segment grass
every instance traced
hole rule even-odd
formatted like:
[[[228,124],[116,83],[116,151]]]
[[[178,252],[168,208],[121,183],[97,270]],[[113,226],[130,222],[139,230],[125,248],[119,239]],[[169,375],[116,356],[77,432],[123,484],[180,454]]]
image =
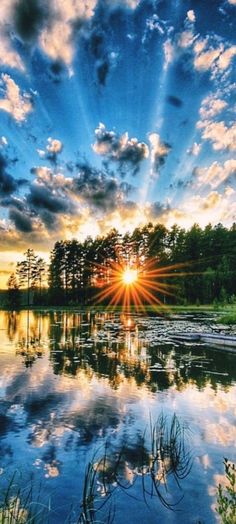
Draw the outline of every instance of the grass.
[[[76,311],[81,312],[89,310],[102,311],[106,311],[110,312],[115,311],[119,312],[124,310],[123,306],[117,305],[118,306],[102,305],[89,304],[85,305],[70,305],[66,306],[46,305],[30,305],[30,307],[22,305],[16,311],[27,310],[48,312],[53,311],[65,311],[72,312]],[[212,312],[223,313],[226,311],[233,311],[236,315],[236,306],[228,305],[227,306],[220,304],[216,308],[215,304],[201,304],[199,305],[194,304],[190,305],[166,305],[167,309],[170,313],[173,312]],[[145,311],[148,313],[162,312],[166,309],[160,306],[145,305]],[[142,314],[143,310],[143,307],[138,308],[131,305],[129,310],[132,312],[140,311]],[[0,304],[0,310],[7,311],[12,311],[8,307]]]
[[[228,325],[235,325],[236,323],[236,312],[231,312],[227,313],[221,317],[220,317],[218,321],[223,324]]]
[[[50,503],[47,505],[41,501],[42,497],[41,486],[36,486],[32,480],[30,481],[24,486],[24,480],[18,473],[14,473],[12,477],[8,483],[6,488],[1,495],[0,512],[0,524],[38,524],[42,522],[45,524],[48,522],[48,516],[50,508]]]
[[[225,475],[225,479],[226,483],[224,487],[219,483],[217,490],[217,507],[216,509],[220,516],[221,522],[223,524],[236,524],[236,466],[234,463],[230,463],[225,457],[224,461]]]

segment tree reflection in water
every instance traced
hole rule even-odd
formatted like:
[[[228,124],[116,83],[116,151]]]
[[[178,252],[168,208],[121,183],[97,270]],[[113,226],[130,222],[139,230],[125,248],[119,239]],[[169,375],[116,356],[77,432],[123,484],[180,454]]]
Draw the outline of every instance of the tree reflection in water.
[[[134,447],[129,442],[123,443],[121,449],[111,452],[107,443],[103,456],[98,457],[98,452],[86,468],[81,506],[82,510],[78,522],[85,524],[99,521],[108,523],[112,522],[115,512],[114,496],[117,490],[121,491],[134,498],[142,500],[147,506],[153,498],[157,498],[166,508],[173,511],[182,499],[183,495],[174,502],[170,479],[176,483],[174,491],[176,494],[176,485],[181,491],[181,480],[187,477],[191,470],[192,462],[190,447],[186,442],[186,428],[174,414],[170,421],[162,412],[154,425],[150,420],[150,429],[139,439]]]
[[[19,321],[19,312],[7,312],[7,331],[9,339],[12,343],[16,337],[17,338],[16,345],[16,355],[20,355],[23,357],[25,366],[30,368],[36,359],[41,357],[43,353],[43,346],[41,341],[42,333],[42,316],[40,313],[32,318],[32,313],[28,309],[24,313],[24,320],[23,325]]]

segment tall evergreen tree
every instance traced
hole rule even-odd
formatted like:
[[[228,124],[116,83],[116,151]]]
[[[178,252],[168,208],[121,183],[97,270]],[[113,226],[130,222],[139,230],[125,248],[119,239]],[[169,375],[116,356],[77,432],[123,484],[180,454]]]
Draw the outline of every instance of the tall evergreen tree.
[[[26,287],[27,291],[27,305],[29,308],[30,302],[30,296],[31,290],[35,287],[36,281],[36,277],[37,259],[33,249],[29,249],[24,253],[25,259],[22,261],[17,263],[16,273],[19,279],[20,286]]]

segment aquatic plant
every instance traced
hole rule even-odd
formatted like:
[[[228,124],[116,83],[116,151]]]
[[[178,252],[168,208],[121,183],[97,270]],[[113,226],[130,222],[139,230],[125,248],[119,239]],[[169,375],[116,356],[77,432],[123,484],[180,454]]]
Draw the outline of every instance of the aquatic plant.
[[[7,484],[5,491],[2,492],[2,498],[0,504],[0,524],[34,524],[42,522],[47,523],[50,509],[50,503],[47,507],[42,501],[43,495],[41,492],[41,485],[35,485],[32,479],[25,485],[24,480],[16,471]]]
[[[236,524],[236,464],[229,462],[226,457],[224,460],[225,475],[226,485],[223,487],[220,483],[217,488],[217,507],[216,509],[220,516],[222,524]]]
[[[129,490],[128,495],[139,500],[142,498],[147,505],[149,498],[157,497],[163,506],[173,511],[183,496],[174,503],[170,502],[171,492],[168,488],[168,481],[171,476],[176,482],[179,489],[180,483],[190,472],[192,464],[191,453],[186,445],[186,429],[174,413],[170,421],[164,414],[160,414],[154,425],[150,419],[150,426],[146,431],[143,437],[137,442],[136,447],[127,443],[117,452],[110,453],[106,444],[104,455],[98,460],[94,457],[87,466],[84,481],[79,524],[86,524],[98,522],[104,522],[100,516],[101,512],[110,500],[105,518],[106,524],[112,522],[115,512],[115,507],[113,497],[117,489],[125,493]],[[137,487],[139,492],[131,493],[130,491],[135,482],[140,481]]]

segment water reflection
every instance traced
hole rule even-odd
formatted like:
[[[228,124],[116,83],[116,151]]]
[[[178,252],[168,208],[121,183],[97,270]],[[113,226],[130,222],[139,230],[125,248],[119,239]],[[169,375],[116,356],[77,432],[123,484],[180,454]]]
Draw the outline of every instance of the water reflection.
[[[132,488],[136,482],[139,486],[135,491],[136,496],[142,497],[147,507],[150,499],[156,497],[165,508],[173,511],[183,496],[173,502],[172,489],[169,485],[169,478],[173,477],[176,482],[177,488],[181,489],[181,481],[189,475],[192,465],[191,454],[186,447],[185,429],[174,414],[170,422],[162,413],[155,424],[150,423],[149,434],[139,435],[135,444],[130,445],[129,441],[120,442],[120,448],[111,454],[109,445],[105,447],[104,455],[100,457],[95,456],[93,461],[89,463],[85,473],[82,500],[82,509],[79,519],[80,523],[97,522],[101,517],[100,512],[106,510],[105,516],[106,522],[110,522],[110,518],[112,514],[111,505],[107,510],[107,502],[113,502],[114,493],[117,489],[132,496]]]
[[[64,522],[72,499],[80,500],[83,489],[83,477],[86,464],[92,461],[94,450],[107,443],[109,463],[115,463],[122,450],[122,459],[119,464],[119,472],[138,493],[143,482],[143,471],[146,471],[144,492],[148,497],[155,488],[151,481],[160,479],[160,464],[155,462],[156,469],[150,465],[150,449],[142,443],[146,428],[150,426],[150,413],[155,421],[161,411],[170,418],[176,413],[183,423],[187,423],[191,431],[193,466],[187,480],[184,475],[181,484],[188,503],[180,502],[181,516],[176,515],[172,520],[166,514],[167,509],[158,507],[158,518],[164,522],[189,523],[198,521],[215,522],[211,496],[208,487],[214,484],[214,476],[221,473],[222,456],[233,458],[235,440],[235,403],[236,385],[235,356],[203,345],[185,346],[172,342],[168,335],[175,329],[180,330],[179,323],[166,321],[162,318],[121,315],[117,313],[92,311],[71,313],[55,311],[41,313],[24,311],[16,314],[0,312],[0,331],[1,335],[0,356],[1,373],[0,378],[0,466],[5,472],[23,468],[25,472],[52,484],[55,504],[61,504],[61,493],[65,501],[64,508],[52,522]],[[132,513],[129,517],[130,523],[155,522],[156,516],[149,517],[149,511],[131,501]],[[127,502],[120,490],[116,490],[116,504],[118,508],[113,522],[121,523]],[[170,481],[171,493],[170,504],[178,500],[178,487]],[[193,513],[197,493],[204,501],[197,513]],[[101,480],[96,477],[96,486],[102,493]],[[185,330],[190,326],[189,321],[183,321]],[[158,486],[163,497],[161,480]]]
[[[181,390],[189,383],[195,384],[200,388],[204,388],[209,383],[215,388],[219,382],[226,386],[231,384],[234,377],[234,355],[228,355],[226,360],[220,351],[211,352],[202,345],[187,347],[171,342],[166,335],[166,340],[156,332],[156,344],[150,343],[147,326],[144,330],[138,317],[131,318],[127,315],[116,315],[112,313],[72,313],[51,312],[47,314],[34,313],[25,311],[20,313],[4,313],[3,325],[7,325],[6,334],[9,342],[15,347],[16,353],[22,356],[26,367],[31,366],[36,359],[42,357],[46,347],[50,346],[50,356],[54,373],[75,376],[79,370],[84,369],[87,373],[94,372],[99,376],[108,377],[112,387],[117,388],[123,378],[134,377],[137,385],[146,384],[153,392],[159,389],[165,389],[174,385]],[[165,325],[162,331],[165,336]]]

